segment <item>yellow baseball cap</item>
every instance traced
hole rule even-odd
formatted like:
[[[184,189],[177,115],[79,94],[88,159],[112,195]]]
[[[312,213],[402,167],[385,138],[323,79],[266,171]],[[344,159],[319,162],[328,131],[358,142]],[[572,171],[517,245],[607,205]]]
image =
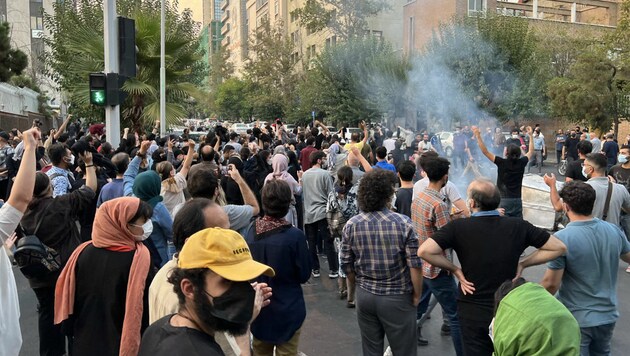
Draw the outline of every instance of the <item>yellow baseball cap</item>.
[[[214,228],[209,228],[198,232],[188,238],[178,256],[178,267],[186,269],[203,268],[207,268],[211,270],[227,280],[236,281],[248,281],[256,278],[263,274],[272,277],[276,274],[271,267],[258,262],[253,259],[248,246],[243,237],[238,233],[230,229]]]

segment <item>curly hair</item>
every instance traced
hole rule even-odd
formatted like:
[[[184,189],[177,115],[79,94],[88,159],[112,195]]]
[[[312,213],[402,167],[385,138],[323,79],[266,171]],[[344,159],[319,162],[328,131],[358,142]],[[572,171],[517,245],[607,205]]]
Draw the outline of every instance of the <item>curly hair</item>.
[[[366,212],[372,212],[381,210],[387,206],[395,192],[394,187],[397,177],[392,171],[381,169],[373,169],[372,171],[368,172],[362,177],[357,194],[357,200],[360,210]]]
[[[565,184],[559,194],[563,201],[565,203],[569,206],[571,210],[577,214],[584,216],[588,216],[592,214],[592,212],[596,197],[596,192],[592,187],[584,182],[575,180]]]
[[[188,279],[192,283],[195,288],[200,289],[204,289],[205,285],[205,277],[209,270],[210,269],[204,268],[185,269],[177,267],[172,269],[170,274],[167,279],[169,283],[173,284],[173,289],[177,296],[179,301],[180,305],[184,305],[186,300],[185,301],[185,296],[181,288],[181,281],[184,279]]]

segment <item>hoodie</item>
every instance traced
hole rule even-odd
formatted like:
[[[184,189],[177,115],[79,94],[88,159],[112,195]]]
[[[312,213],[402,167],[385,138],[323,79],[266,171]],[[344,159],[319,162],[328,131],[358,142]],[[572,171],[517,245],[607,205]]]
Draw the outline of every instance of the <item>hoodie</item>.
[[[576,320],[565,306],[538,284],[528,282],[511,291],[500,303],[495,318],[493,327],[495,356],[515,356],[519,355],[536,356],[568,356],[580,354],[580,329]]]

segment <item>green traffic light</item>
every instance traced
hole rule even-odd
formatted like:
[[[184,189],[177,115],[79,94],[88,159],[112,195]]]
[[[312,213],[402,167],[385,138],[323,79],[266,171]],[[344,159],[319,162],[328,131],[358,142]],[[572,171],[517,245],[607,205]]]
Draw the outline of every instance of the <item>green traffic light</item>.
[[[92,90],[91,93],[91,103],[95,105],[104,106],[106,103],[106,95],[105,90]]]

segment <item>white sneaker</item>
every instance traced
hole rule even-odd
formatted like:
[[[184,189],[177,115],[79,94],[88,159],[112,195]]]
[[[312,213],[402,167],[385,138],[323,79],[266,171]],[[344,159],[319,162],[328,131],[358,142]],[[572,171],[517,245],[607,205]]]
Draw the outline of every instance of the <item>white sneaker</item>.
[[[388,346],[383,355],[384,356],[393,356],[393,354],[390,347]]]
[[[630,273],[630,265],[626,268],[626,272],[629,273]]]

